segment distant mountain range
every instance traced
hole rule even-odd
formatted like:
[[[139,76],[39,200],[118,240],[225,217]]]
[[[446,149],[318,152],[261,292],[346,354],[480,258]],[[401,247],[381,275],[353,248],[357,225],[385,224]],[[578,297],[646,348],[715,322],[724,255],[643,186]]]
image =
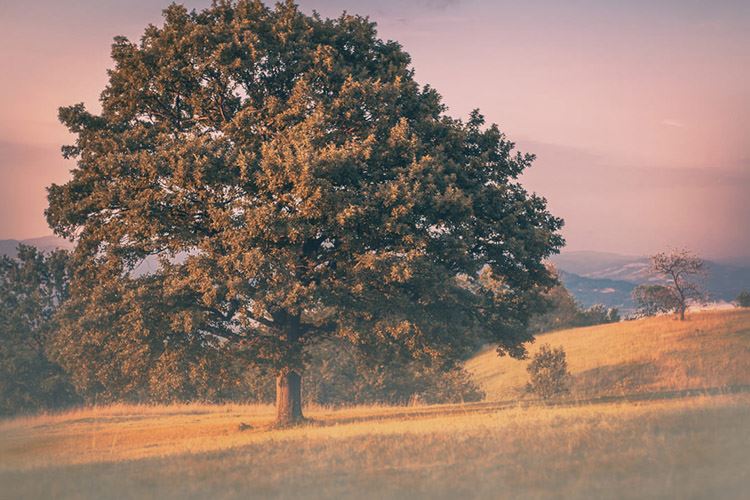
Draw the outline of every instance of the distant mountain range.
[[[64,249],[72,249],[74,245],[70,241],[51,235],[43,237],[21,240],[10,239],[0,240],[0,255],[3,255],[15,257],[17,254],[17,248],[19,244],[23,244],[36,247],[42,251],[48,252],[59,248]]]
[[[611,307],[618,307],[626,313],[633,310],[634,306],[630,294],[637,285],[647,283],[659,283],[661,279],[649,274],[649,257],[631,256],[602,252],[580,251],[578,252],[565,252],[551,259],[559,271],[561,279],[565,285],[582,305],[586,307],[599,303]],[[750,290],[750,267],[727,264],[713,261],[706,261],[707,276],[702,284],[711,301],[726,302],[733,301],[742,290]]]
[[[631,293],[637,285],[645,283],[660,283],[659,278],[653,276],[648,272],[649,257],[624,255],[613,253],[586,251],[575,251],[561,253],[551,259],[559,271],[562,282],[585,308],[599,303],[609,307],[617,307],[626,314],[634,310]],[[733,301],[742,290],[750,290],[750,267],[711,261],[707,261],[708,275],[703,284],[712,301]],[[16,256],[18,243],[36,246],[39,250],[48,251],[58,248],[71,249],[74,245],[66,240],[52,235],[43,237],[24,240],[0,240],[0,255]],[[144,262],[136,274],[147,272],[156,266],[155,262]]]

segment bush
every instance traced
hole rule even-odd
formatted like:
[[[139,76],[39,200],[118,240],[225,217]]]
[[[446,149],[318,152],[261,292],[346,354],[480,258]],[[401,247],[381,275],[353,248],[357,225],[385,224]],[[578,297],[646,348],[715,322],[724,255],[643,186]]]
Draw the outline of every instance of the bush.
[[[595,304],[589,308],[581,311],[577,326],[591,326],[595,325],[619,322],[620,320],[619,310],[615,307],[609,308],[601,304]]]
[[[737,307],[750,308],[750,292],[746,290],[740,293],[737,297],[735,301]]]
[[[553,397],[568,393],[570,376],[567,370],[567,366],[566,355],[562,347],[552,348],[547,344],[544,344],[534,356],[527,369],[530,375],[530,380],[527,386],[527,392],[536,394],[543,399],[549,399]]]
[[[660,285],[639,285],[632,291],[632,297],[636,305],[638,316],[642,317],[653,316],[662,313],[667,313],[676,310],[680,307],[680,303],[674,292],[671,288]]]

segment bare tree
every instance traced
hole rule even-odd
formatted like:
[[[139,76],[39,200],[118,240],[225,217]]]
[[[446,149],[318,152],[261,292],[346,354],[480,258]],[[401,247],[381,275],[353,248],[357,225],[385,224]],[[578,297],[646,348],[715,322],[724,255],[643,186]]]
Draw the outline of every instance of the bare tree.
[[[651,271],[663,277],[667,280],[666,286],[671,290],[675,312],[679,314],[680,320],[684,320],[687,307],[691,301],[698,301],[704,299],[704,294],[697,280],[706,274],[704,260],[687,250],[673,250],[656,254],[651,257]]]

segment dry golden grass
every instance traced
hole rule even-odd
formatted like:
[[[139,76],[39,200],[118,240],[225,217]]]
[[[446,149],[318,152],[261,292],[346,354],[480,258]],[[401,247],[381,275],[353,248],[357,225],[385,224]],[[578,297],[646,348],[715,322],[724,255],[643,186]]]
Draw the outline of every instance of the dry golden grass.
[[[743,498],[750,489],[750,393],[637,400],[632,397],[593,401],[567,400],[551,406],[524,401],[405,407],[307,408],[313,424],[291,429],[272,429],[272,407],[235,405],[110,406],[0,421],[0,498],[417,498],[548,498],[553,497],[606,498]],[[635,392],[656,389],[735,385],[747,381],[749,313],[729,312],[696,314],[684,325],[666,318],[551,334],[540,340],[565,345],[578,385],[584,373],[606,373],[606,367],[651,362],[659,364],[654,376],[639,376],[620,388]],[[496,371],[485,353],[471,367],[484,369],[486,385],[504,372],[511,382],[496,381],[494,397],[512,396],[525,379],[524,363],[495,359]],[[597,386],[592,394],[617,393],[606,379],[587,379]],[[707,365],[712,359],[727,371],[723,373]],[[689,368],[674,367],[682,359]],[[253,426],[240,431],[240,422]]]
[[[257,497],[369,498],[542,497],[702,497],[719,493],[722,498],[740,498],[749,485],[750,395],[741,394],[651,401],[562,406],[503,406],[498,404],[407,408],[362,408],[334,411],[318,410],[310,412],[317,424],[285,430],[262,428],[271,416],[267,407],[182,407],[100,409],[73,414],[5,422],[0,431],[0,498],[234,498]],[[257,429],[238,431],[238,422],[252,423]]]
[[[648,319],[559,331],[540,335],[530,350],[531,355],[544,343],[564,347],[573,381],[572,386],[573,396],[585,398],[607,395],[619,395],[700,388],[750,385],[750,310],[708,311],[690,314],[686,321],[679,321],[670,316],[662,316]],[[498,358],[494,350],[489,349],[467,362],[467,368],[486,392],[488,400],[508,400],[523,397],[528,376],[526,369],[528,362],[506,358]]]

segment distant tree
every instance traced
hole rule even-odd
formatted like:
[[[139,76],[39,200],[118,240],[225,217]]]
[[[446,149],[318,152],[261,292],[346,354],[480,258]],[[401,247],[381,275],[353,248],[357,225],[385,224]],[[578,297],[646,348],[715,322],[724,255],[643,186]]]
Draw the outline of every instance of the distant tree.
[[[593,306],[581,311],[579,322],[580,326],[587,326],[610,323],[619,322],[621,318],[620,317],[618,308],[614,307],[608,307],[602,304],[594,304]]]
[[[565,351],[562,347],[552,348],[547,344],[543,344],[533,358],[527,368],[530,378],[527,388],[528,392],[536,394],[544,399],[549,399],[553,397],[565,394],[569,392],[570,375],[567,368],[567,363]]]
[[[580,316],[581,310],[579,305],[567,289],[561,284],[557,284],[544,294],[535,309],[528,326],[530,332],[536,334],[554,330],[577,326]]]
[[[31,246],[19,245],[17,258],[0,257],[0,415],[46,408],[57,408],[71,404],[79,399],[62,368],[48,357],[48,349],[50,338],[56,328],[55,313],[68,296],[67,254],[63,251],[55,251],[45,255]]]
[[[738,307],[742,307],[745,308],[750,307],[750,291],[745,290],[740,293],[737,297],[735,301],[735,302]]]
[[[545,200],[524,190],[517,180],[534,157],[513,152],[513,143],[475,111],[466,122],[447,117],[438,93],[415,82],[409,57],[397,43],[378,40],[374,24],[362,17],[343,15],[334,21],[304,14],[290,1],[270,9],[260,1],[217,2],[199,13],[174,4],[165,10],[163,27],[149,26],[138,44],[118,36],[112,48],[113,66],[101,100],[101,114],[91,114],[80,104],[60,109],[60,119],[77,138],[62,154],[78,161],[69,183],[50,187],[47,220],[58,235],[77,238],[74,261],[82,277],[74,283],[82,317],[67,314],[62,350],[105,345],[134,352],[162,342],[164,357],[173,349],[216,353],[216,345],[230,344],[277,374],[276,398],[278,422],[286,425],[302,420],[301,375],[309,346],[329,337],[347,338],[366,355],[376,356],[384,342],[393,342],[413,358],[448,359],[460,357],[480,340],[495,342],[499,353],[523,357],[527,320],[534,297],[554,282],[542,260],[562,247],[561,220],[548,213]],[[160,328],[141,325],[142,313],[113,305],[114,317],[94,306],[97,300],[116,301],[120,280],[148,256],[163,257],[158,277],[132,278],[120,300],[157,293],[168,307],[158,311]],[[502,286],[488,288],[478,275],[487,267]],[[108,369],[104,355],[85,368],[94,375]],[[115,320],[118,328],[101,328]],[[131,318],[137,327],[125,328]]]
[[[679,304],[672,289],[670,287],[659,285],[639,285],[633,289],[632,296],[639,316],[652,316],[661,313],[665,313],[677,310],[679,308]]]
[[[665,291],[652,290],[663,299],[663,305],[671,305],[673,310],[678,314],[680,319],[684,320],[686,310],[691,301],[703,299],[704,295],[696,279],[705,275],[705,263],[701,258],[686,250],[674,250],[674,251],[655,254],[651,258],[651,271],[667,281],[666,288],[670,291],[671,299],[667,300]]]

